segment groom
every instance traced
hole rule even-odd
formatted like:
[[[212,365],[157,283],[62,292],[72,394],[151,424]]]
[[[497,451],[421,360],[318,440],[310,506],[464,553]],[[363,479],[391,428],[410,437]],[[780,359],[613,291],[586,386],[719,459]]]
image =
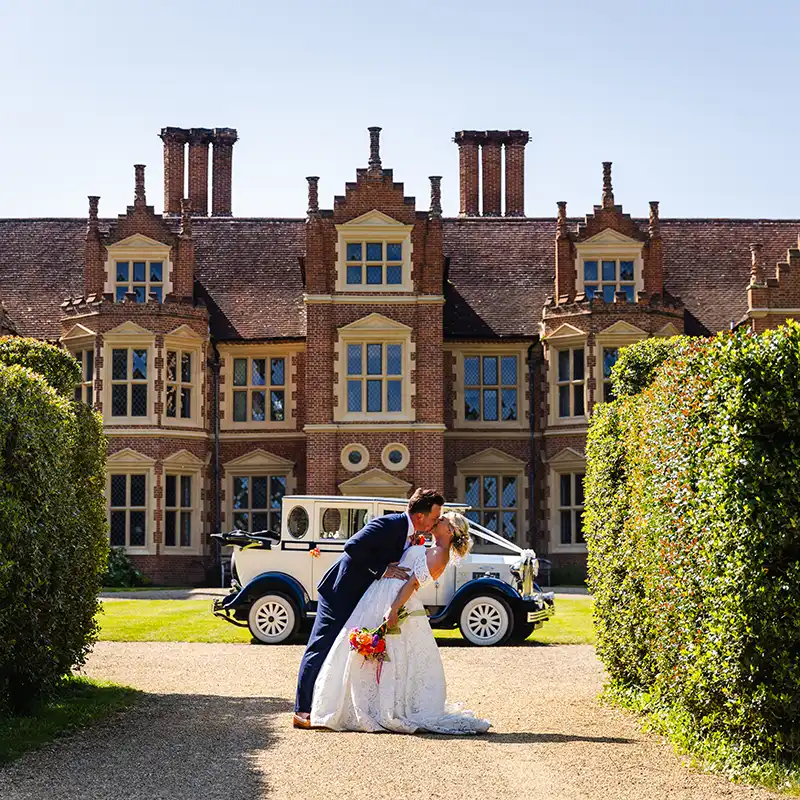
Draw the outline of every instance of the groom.
[[[373,519],[346,542],[343,554],[323,577],[318,586],[318,602],[315,621],[300,667],[293,724],[296,728],[309,728],[313,689],[317,676],[334,641],[370,584],[380,577],[407,579],[407,569],[396,566],[415,533],[427,533],[437,524],[444,501],[442,495],[430,489],[417,489],[408,502],[407,512],[400,514],[391,514]]]

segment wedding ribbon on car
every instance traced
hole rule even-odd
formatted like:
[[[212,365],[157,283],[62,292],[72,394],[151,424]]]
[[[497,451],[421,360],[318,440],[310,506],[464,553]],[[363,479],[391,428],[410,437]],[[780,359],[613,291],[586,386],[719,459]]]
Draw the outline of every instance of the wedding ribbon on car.
[[[522,580],[522,589],[521,593],[523,597],[530,597],[533,593],[533,586],[538,570],[538,560],[535,553],[532,549],[524,549],[513,543],[501,537],[496,533],[484,527],[470,519],[469,524],[470,533],[475,536],[519,555],[519,559],[512,564],[512,569],[520,573]]]

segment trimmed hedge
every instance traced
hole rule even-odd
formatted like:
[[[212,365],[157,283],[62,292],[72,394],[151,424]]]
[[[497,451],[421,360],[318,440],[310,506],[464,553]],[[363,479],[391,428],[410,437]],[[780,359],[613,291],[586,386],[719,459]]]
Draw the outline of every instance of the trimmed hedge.
[[[108,548],[104,498],[106,444],[99,415],[69,398],[80,373],[73,358],[53,346],[31,340],[0,341],[0,643],[0,712],[23,712],[55,690],[63,676],[82,663],[97,634],[98,595],[106,565]],[[26,360],[45,374],[39,374],[19,363]]]
[[[588,434],[585,519],[590,587],[594,594],[599,653],[616,692],[645,698],[652,708],[670,709],[689,722],[696,739],[715,743],[739,759],[796,759],[800,754],[800,326],[793,324],[758,336],[743,332],[721,334],[712,339],[641,343],[623,351],[613,376],[618,401],[597,407]]]

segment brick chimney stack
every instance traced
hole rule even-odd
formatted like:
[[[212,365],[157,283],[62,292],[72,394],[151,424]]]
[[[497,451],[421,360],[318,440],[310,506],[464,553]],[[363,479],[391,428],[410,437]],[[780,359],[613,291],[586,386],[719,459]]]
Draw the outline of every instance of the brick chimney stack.
[[[105,269],[104,248],[99,228],[99,196],[89,196],[89,213],[88,218],[85,245],[84,294],[87,296],[93,294],[100,294],[104,291]]]
[[[374,126],[368,128],[370,136],[370,156],[368,164],[368,171],[373,174],[382,172],[382,165],[380,157],[380,137],[381,127]]]
[[[466,217],[478,217],[478,131],[457,131],[453,140],[458,146],[459,197],[460,196],[459,216]]]
[[[307,212],[308,216],[317,215],[319,212],[318,189],[319,176],[308,176],[306,179],[308,183],[308,205]]]
[[[529,141],[529,132],[520,130],[514,130],[508,132],[505,142],[505,215],[511,217],[521,217],[525,215],[524,206],[524,161],[525,147]]]
[[[232,216],[232,152],[234,143],[238,140],[237,130],[230,128],[214,128],[213,133],[212,198],[212,216]]]
[[[193,128],[188,131],[189,154],[188,159],[188,196],[191,203],[192,213],[198,216],[207,216],[208,210],[209,146],[212,140],[212,130],[203,128]]]
[[[612,162],[602,162],[603,170],[603,183],[602,208],[607,209],[613,209],[615,204],[612,183],[611,172]]]
[[[441,198],[441,176],[429,176],[431,187],[431,196],[429,214],[429,218],[436,219],[440,219],[442,215]]]
[[[174,127],[166,127],[161,130],[160,137],[164,144],[164,215],[179,215],[181,210],[181,201],[184,195],[185,163],[184,151],[188,138],[187,131]]]
[[[479,212],[479,186],[482,190],[482,215],[496,217],[502,214],[503,183],[505,183],[505,216],[524,216],[524,149],[529,140],[529,132],[520,130],[496,131],[465,131],[457,131],[453,139],[459,148],[460,196],[460,216],[477,216]],[[480,160],[483,176],[478,175],[479,166],[478,149],[480,145],[482,151]],[[505,146],[505,178],[503,181],[502,150]]]
[[[145,181],[145,165],[139,164],[134,165],[135,173],[135,183],[134,206],[140,208],[146,206]]]

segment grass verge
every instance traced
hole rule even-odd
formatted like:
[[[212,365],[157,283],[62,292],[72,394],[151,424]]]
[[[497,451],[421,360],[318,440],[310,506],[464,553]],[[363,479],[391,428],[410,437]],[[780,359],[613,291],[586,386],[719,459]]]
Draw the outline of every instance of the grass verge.
[[[133,642],[150,641],[168,641],[222,643],[246,643],[252,640],[247,628],[238,628],[214,616],[211,611],[211,600],[152,600],[122,599],[103,602],[104,612],[99,616],[100,640]],[[556,599],[556,616],[532,633],[528,641],[543,644],[594,644],[591,597],[576,596]],[[434,630],[437,639],[461,639],[460,631],[456,630]]]
[[[43,704],[30,715],[6,717],[0,717],[0,764],[4,764],[59,737],[85,727],[133,704],[141,694],[136,689],[79,677],[66,678],[57,695],[50,701]]]
[[[624,708],[637,714],[644,730],[662,735],[670,741],[680,755],[685,756],[690,766],[701,771],[721,774],[733,782],[761,785],[771,790],[779,791],[791,796],[800,796],[800,762],[789,763],[766,759],[753,753],[744,745],[736,744],[719,735],[710,736],[698,730],[691,717],[684,709],[658,702],[647,693],[607,686],[602,695],[603,702]]]

